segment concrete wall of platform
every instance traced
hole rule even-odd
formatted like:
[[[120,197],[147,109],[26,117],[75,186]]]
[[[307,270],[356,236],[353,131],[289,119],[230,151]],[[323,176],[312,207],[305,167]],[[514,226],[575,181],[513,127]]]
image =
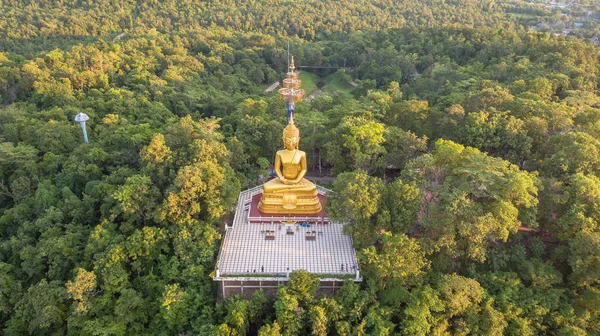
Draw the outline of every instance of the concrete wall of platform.
[[[285,285],[288,280],[283,280],[243,279],[227,279],[223,278],[217,281],[218,285],[218,299],[220,301],[230,296],[238,294],[245,299],[251,299],[255,291],[262,289],[267,297],[271,298],[275,298],[277,294],[277,290],[280,285]],[[329,279],[324,279],[320,281],[320,287],[318,291],[318,295],[324,296],[335,294],[342,286],[345,280]]]

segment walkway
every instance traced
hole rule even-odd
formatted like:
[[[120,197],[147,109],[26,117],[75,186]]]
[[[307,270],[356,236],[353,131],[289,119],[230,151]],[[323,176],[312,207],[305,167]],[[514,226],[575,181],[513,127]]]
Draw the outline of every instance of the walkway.
[[[264,91],[266,93],[271,91],[278,87],[280,84],[280,82],[278,81],[274,83],[270,86]]]

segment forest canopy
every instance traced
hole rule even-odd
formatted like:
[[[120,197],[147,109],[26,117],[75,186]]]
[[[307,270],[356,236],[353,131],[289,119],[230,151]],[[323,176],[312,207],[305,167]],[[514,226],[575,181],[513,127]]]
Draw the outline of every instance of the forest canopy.
[[[484,335],[600,335],[600,97],[598,90],[600,49],[586,36],[595,33],[591,14],[588,32],[566,37],[531,29],[527,22],[555,18],[545,6],[522,1],[473,0],[229,1],[54,1],[0,0],[0,333],[8,335],[427,335],[431,334]],[[285,76],[288,42],[298,65],[341,68],[337,69],[299,68],[312,97],[296,105],[296,119],[311,174],[331,177],[327,211],[353,237],[364,283],[347,282],[333,297],[318,296],[318,278],[306,272],[294,272],[275,300],[258,291],[250,301],[234,296],[218,303],[213,277],[225,216],[229,215],[240,191],[263,183],[286,122],[284,103],[264,89]],[[74,117],[86,112],[89,144]],[[595,10],[590,2],[578,1],[576,5]]]

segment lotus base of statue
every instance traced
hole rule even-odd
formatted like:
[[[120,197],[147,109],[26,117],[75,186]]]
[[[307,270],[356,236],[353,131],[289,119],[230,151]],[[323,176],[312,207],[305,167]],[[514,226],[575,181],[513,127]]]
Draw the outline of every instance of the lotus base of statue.
[[[298,183],[289,185],[283,183],[278,179],[274,179],[268,182],[263,185],[263,193],[258,208],[260,212],[267,214],[316,214],[320,212],[322,208],[316,187],[313,183],[303,178]]]

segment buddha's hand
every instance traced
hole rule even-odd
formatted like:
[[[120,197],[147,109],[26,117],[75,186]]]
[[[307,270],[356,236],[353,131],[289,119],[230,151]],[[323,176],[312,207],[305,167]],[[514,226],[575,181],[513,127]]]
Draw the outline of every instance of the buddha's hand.
[[[282,180],[281,178],[281,182],[284,184],[289,185],[295,184],[295,181],[293,180],[283,178]]]
[[[287,185],[294,185],[300,183],[301,179],[302,180],[301,176],[300,178],[293,179],[289,179],[283,178],[281,179],[282,183],[286,184]]]

